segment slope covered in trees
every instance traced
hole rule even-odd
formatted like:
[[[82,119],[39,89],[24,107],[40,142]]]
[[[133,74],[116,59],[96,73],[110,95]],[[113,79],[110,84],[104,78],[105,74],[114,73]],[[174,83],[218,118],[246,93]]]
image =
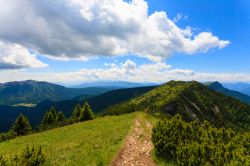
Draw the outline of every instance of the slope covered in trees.
[[[201,122],[205,120],[210,121],[213,125],[218,127],[222,126],[227,127],[231,127],[237,129],[246,130],[250,128],[250,106],[239,101],[233,98],[217,92],[210,89],[204,85],[194,81],[190,82],[175,81],[171,81],[152,90],[145,94],[130,100],[124,103],[115,105],[110,107],[106,110],[105,114],[120,114],[132,112],[137,111],[144,111],[148,112],[152,114],[162,114],[168,116],[172,116],[178,114],[176,113],[183,115],[184,119],[189,121],[194,120]]]
[[[96,87],[80,88],[82,89],[73,88],[67,88],[63,86],[46,82],[42,82],[30,80],[26,81],[14,82],[3,83],[5,84],[0,84],[0,105],[13,105],[21,103],[33,103],[35,104],[40,102],[46,99],[53,101],[57,101],[71,99],[80,95],[87,95],[91,96],[100,94],[108,91],[112,89],[108,88]]]

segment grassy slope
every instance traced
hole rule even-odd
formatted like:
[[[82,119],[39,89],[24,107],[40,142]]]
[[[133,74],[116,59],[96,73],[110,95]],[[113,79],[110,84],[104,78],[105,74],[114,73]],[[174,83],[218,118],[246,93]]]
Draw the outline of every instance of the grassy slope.
[[[44,151],[46,155],[46,165],[97,165],[102,162],[104,165],[108,165],[111,161],[114,156],[118,151],[125,137],[129,131],[133,122],[134,118],[141,113],[134,113],[125,115],[100,118],[94,119],[96,120],[75,124],[73,125],[55,129],[48,131],[27,136],[17,138],[0,144],[0,154],[3,154],[5,156],[12,155],[16,153],[20,153],[20,150],[24,148],[27,144],[32,146],[33,145],[37,146],[42,145]]]

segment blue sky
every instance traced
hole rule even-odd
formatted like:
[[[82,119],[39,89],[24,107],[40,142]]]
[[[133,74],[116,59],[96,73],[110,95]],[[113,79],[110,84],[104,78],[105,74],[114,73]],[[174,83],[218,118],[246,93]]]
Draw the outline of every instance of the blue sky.
[[[22,4],[24,10],[18,11],[16,7],[20,5],[18,0],[14,0],[10,2],[2,2],[1,6],[7,10],[0,12],[0,21],[4,23],[0,31],[0,82],[29,79],[43,80],[47,81],[76,83],[80,82],[104,80],[123,80],[135,82],[164,82],[172,79],[181,80],[213,81],[218,80],[224,82],[236,82],[241,81],[250,82],[250,69],[249,65],[250,41],[250,2],[246,0],[208,0],[204,1],[196,0],[161,0],[136,0],[124,3],[120,0],[114,0],[113,7],[108,6],[104,9],[98,9],[103,5],[96,0],[93,4],[87,4],[79,1],[65,0],[48,3],[44,0],[36,2]],[[105,16],[96,16],[93,6],[105,14]],[[191,30],[191,35],[180,32],[187,29]],[[194,40],[199,34],[203,34],[199,41]],[[123,12],[115,11],[119,7],[123,8]],[[146,4],[148,8],[147,16],[145,16]],[[75,8],[70,8],[69,4],[73,4]],[[24,24],[20,23],[19,19],[24,20]],[[140,24],[145,24],[145,27],[140,27]],[[17,12],[9,14],[12,10]],[[160,34],[166,35],[164,39]],[[59,10],[65,10],[64,14]],[[31,10],[33,14],[26,12]],[[27,26],[24,25],[28,19]]]
[[[175,67],[194,69],[192,70],[207,72],[250,72],[249,62],[250,60],[250,49],[249,45],[250,41],[250,31],[249,33],[250,25],[250,1],[246,0],[207,0],[203,1],[197,0],[191,0],[187,1],[181,0],[171,0],[161,1],[149,0],[149,10],[151,13],[157,10],[162,10],[166,11],[170,18],[174,18],[178,12],[188,16],[187,20],[181,20],[177,25],[183,26],[188,25],[201,30],[208,30],[213,32],[217,36],[223,39],[228,39],[232,44],[226,48],[219,50],[214,50],[202,55],[198,54],[194,56],[181,56],[183,55],[174,56],[167,61]]]

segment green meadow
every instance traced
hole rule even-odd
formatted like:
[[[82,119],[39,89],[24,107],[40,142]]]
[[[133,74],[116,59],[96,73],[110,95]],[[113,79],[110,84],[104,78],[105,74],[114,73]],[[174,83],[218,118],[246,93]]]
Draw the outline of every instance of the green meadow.
[[[46,157],[45,165],[86,165],[90,166],[103,165],[109,165],[114,157],[121,147],[124,139],[129,132],[132,127],[134,119],[142,113],[135,113],[119,116],[114,116],[100,117],[94,120],[75,124],[66,127],[58,128],[43,132],[21,137],[1,143],[0,144],[0,154],[7,158],[20,153],[27,145],[37,147],[41,145],[44,153]]]

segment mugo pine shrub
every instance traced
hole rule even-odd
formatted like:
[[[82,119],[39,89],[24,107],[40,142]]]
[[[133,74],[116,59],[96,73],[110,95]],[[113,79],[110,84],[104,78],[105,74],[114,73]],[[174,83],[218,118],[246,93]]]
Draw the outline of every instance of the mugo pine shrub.
[[[172,119],[168,120],[162,120],[157,124],[153,130],[152,135],[152,140],[155,148],[155,152],[157,156],[166,160],[173,161],[177,163],[177,165],[188,165],[192,166],[209,165],[217,165],[221,166],[226,165],[250,165],[250,132],[241,133],[237,133],[230,129],[221,128],[219,129],[211,126],[211,125],[207,120],[202,124],[195,122],[188,123],[182,120],[181,115],[175,115]]]

